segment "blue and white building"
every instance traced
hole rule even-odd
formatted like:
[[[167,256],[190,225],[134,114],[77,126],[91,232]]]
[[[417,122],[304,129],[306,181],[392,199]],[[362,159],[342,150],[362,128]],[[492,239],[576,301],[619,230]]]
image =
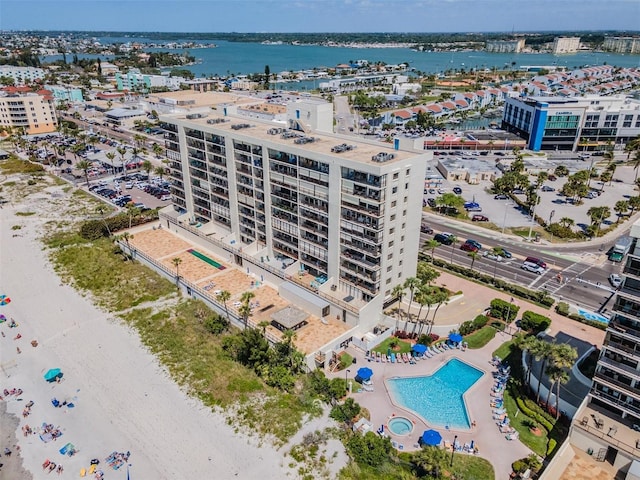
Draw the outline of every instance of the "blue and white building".
[[[561,97],[557,96],[544,96],[514,97],[506,99],[501,128],[518,135],[527,140],[527,148],[534,151],[545,150],[562,150],[566,151],[587,150],[600,150],[610,145],[621,146],[640,134],[640,100],[619,95],[613,96]]]
[[[35,82],[35,81],[44,79],[45,75],[45,70],[41,68],[6,65],[2,65],[0,68],[0,77],[9,77],[13,79],[16,86],[20,86],[29,84]]]

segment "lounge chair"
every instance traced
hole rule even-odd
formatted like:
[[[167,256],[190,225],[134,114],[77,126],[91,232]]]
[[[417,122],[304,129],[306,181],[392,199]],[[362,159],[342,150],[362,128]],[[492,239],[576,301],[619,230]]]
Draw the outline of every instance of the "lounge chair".
[[[382,360],[382,363],[386,363],[387,362],[387,358],[386,354],[382,354],[381,356]]]
[[[381,356],[380,352],[376,352],[376,362],[379,363],[381,362]]]
[[[393,352],[391,355],[391,363],[396,363],[396,356]]]

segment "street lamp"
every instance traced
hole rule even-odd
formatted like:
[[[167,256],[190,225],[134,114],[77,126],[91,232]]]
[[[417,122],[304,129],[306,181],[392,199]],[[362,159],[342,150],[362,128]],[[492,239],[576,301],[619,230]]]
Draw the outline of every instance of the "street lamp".
[[[506,219],[508,208],[509,206],[513,206],[513,203],[507,202],[505,205],[505,210],[503,219],[502,232],[503,236],[505,231],[506,225]]]
[[[456,445],[457,439],[457,434],[456,436],[455,434],[454,439],[452,446],[452,451],[450,463],[450,468],[453,464],[453,462]]]
[[[346,369],[345,372],[345,383],[348,384],[348,375],[351,371],[350,369]]]

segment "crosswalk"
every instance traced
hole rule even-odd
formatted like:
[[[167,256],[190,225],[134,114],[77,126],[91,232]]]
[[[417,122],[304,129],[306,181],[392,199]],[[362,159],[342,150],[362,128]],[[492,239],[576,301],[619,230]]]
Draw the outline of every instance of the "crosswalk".
[[[583,277],[585,273],[593,267],[593,265],[579,263],[575,263],[558,272],[548,272],[536,279],[528,287],[532,288],[536,282],[543,278],[546,280],[538,288],[546,290],[549,294],[554,294],[562,288],[568,283]]]

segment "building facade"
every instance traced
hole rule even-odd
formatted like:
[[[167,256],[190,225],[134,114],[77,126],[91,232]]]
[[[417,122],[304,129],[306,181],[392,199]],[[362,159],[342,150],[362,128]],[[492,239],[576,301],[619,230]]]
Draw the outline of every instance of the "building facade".
[[[8,87],[0,91],[0,126],[8,127],[12,129],[23,129],[24,133],[28,135],[48,133],[56,131],[57,127],[57,120],[53,96],[51,92],[47,90],[41,90],[37,92],[33,92],[29,89],[25,87],[20,88],[12,87]]]
[[[635,54],[640,53],[640,37],[605,37],[603,45],[603,50],[618,53],[624,53]]]
[[[20,86],[33,83],[35,81],[44,79],[45,75],[45,70],[41,68],[31,67],[26,67],[6,65],[2,65],[0,68],[0,77],[8,77],[13,79],[16,86]]]
[[[193,224],[212,225],[234,244],[242,246],[244,252],[255,252],[255,258],[278,259],[283,269],[297,263],[296,271],[306,272],[316,279],[319,288],[329,287],[332,293],[346,302],[375,305],[379,314],[385,298],[394,286],[415,274],[418,250],[422,192],[427,155],[393,150],[371,142],[358,141],[346,146],[343,139],[320,133],[289,130],[252,118],[250,126],[243,118],[208,114],[162,115],[172,188],[172,200],[177,213]]]
[[[552,53],[555,54],[566,54],[573,53],[577,52],[580,46],[580,37],[556,37],[553,42]]]
[[[640,134],[640,101],[629,97],[616,96],[559,97],[551,96],[540,97],[514,97],[506,99],[501,128],[517,134],[527,140],[527,148],[536,151],[542,150],[589,151],[601,150],[610,146],[621,146]]]
[[[636,222],[632,227],[630,235],[635,241],[628,256],[622,273],[623,282],[616,292],[613,302],[611,317],[595,371],[589,395],[574,418],[570,436],[571,444],[593,455],[596,460],[611,463],[619,472],[626,473],[634,459],[640,458],[640,241],[640,222]]]
[[[185,79],[181,77],[171,77],[167,75],[156,75],[142,74],[138,69],[132,69],[126,73],[115,72],[116,85],[118,91],[134,91],[147,92],[154,88],[166,88],[172,90],[180,89],[180,85]]]
[[[515,39],[511,40],[488,40],[485,47],[487,52],[500,53],[517,53],[521,52],[524,48],[525,44],[525,39]]]

